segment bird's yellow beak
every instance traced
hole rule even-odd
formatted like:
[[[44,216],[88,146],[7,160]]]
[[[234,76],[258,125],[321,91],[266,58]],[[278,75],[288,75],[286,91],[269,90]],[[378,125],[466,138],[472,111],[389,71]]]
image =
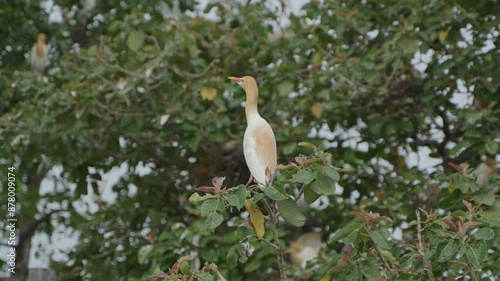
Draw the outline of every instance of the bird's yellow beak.
[[[228,77],[228,79],[229,79],[238,83],[239,83],[239,84],[244,82],[245,81],[241,78],[235,77]]]

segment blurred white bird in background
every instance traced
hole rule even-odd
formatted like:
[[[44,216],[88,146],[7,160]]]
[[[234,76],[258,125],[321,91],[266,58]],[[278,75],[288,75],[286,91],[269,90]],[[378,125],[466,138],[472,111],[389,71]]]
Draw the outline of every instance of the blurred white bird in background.
[[[29,60],[31,67],[32,71],[38,74],[42,75],[48,65],[48,48],[46,44],[46,35],[43,33],[39,33],[37,37],[37,42],[33,46],[30,55],[30,60]]]

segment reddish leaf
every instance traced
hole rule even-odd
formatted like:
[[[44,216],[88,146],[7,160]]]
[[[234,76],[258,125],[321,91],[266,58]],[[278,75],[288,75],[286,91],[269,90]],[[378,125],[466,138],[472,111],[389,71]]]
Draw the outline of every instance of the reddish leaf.
[[[353,211],[350,213],[356,216],[361,218],[366,221],[369,220],[369,216],[363,213],[355,211]]]
[[[301,164],[302,163],[304,159],[301,157],[296,157],[294,158],[295,162],[298,162],[296,163]]]
[[[465,200],[462,200],[463,203],[467,208],[469,212],[474,213],[474,209],[473,205],[469,202]]]
[[[276,170],[283,170],[292,168],[296,168],[298,166],[294,163],[290,163],[286,165],[281,164],[277,165]]]
[[[211,193],[213,194],[221,192],[219,191],[221,190],[214,187],[204,186],[201,187],[197,187],[196,190],[202,192],[207,193]]]
[[[429,217],[429,214],[422,208],[418,207],[418,208],[420,211],[422,213],[426,215],[426,217]]]
[[[301,164],[305,165],[313,163],[318,161],[318,159],[314,159],[315,158],[311,159],[304,159]]]
[[[220,190],[222,187],[223,182],[225,181],[225,177],[214,177],[212,180],[212,182],[214,186],[215,187]]]
[[[391,218],[384,216],[380,216],[373,219],[374,222],[386,221],[393,222]]]
[[[451,263],[459,265],[466,268],[469,268],[468,264],[464,262],[452,261],[451,262]]]
[[[341,260],[342,262],[346,264],[350,264],[351,263],[350,258],[346,255],[342,255]]]
[[[176,274],[178,273],[182,263],[188,261],[192,260],[192,257],[190,256],[184,256],[180,258],[179,258],[175,264],[174,264],[170,270],[170,274]]]
[[[482,224],[479,222],[465,222],[463,228],[464,226],[464,231],[466,232],[470,230],[472,227],[477,226]]]
[[[207,264],[201,269],[204,271],[213,270],[211,271],[217,272],[218,270],[218,266],[216,264],[212,263],[208,264]]]
[[[455,164],[450,162],[449,164],[448,162],[449,165],[459,173],[463,175],[465,175],[463,170],[462,167],[459,166]]]
[[[299,142],[298,145],[301,146],[309,148],[315,150],[317,149],[316,146],[308,142]]]
[[[343,172],[346,173],[351,171],[348,169],[346,169],[334,167],[335,171],[341,173],[339,172]]]
[[[448,220],[443,218],[442,221],[445,223],[452,229],[456,232],[458,231],[458,229],[456,225],[454,225],[456,224]]]

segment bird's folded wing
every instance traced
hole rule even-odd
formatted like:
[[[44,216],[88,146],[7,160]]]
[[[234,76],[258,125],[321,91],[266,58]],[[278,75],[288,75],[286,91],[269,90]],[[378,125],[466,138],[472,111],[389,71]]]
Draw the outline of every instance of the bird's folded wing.
[[[255,128],[254,134],[255,138],[256,153],[259,160],[265,164],[266,168],[270,169],[273,174],[277,164],[277,158],[276,143],[274,134],[271,128],[268,124],[264,124]]]

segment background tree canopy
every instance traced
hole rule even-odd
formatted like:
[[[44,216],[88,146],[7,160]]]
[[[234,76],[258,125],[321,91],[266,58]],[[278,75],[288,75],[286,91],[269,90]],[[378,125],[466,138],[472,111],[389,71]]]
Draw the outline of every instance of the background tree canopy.
[[[329,180],[328,190],[308,192],[306,202],[322,196],[315,207],[300,206],[307,220],[301,229],[282,222],[277,229],[284,249],[302,232],[321,231],[325,247],[318,258],[309,264],[310,277],[288,263],[287,275],[315,280],[386,280],[390,277],[405,280],[452,280],[460,275],[469,280],[500,277],[500,201],[493,195],[498,189],[498,177],[493,176],[487,185],[476,184],[477,173],[448,165],[467,163],[474,169],[487,157],[498,160],[500,137],[500,52],[498,46],[500,5],[495,0],[464,1],[310,1],[293,13],[290,2],[242,1],[208,1],[201,4],[194,1],[85,1],[55,0],[53,10],[42,8],[43,1],[0,1],[0,150],[2,194],[7,194],[7,167],[16,167],[18,235],[17,272],[10,280],[25,280],[31,237],[37,232],[51,234],[58,223],[72,229],[80,242],[67,253],[68,260],[51,263],[60,280],[137,280],[172,267],[181,256],[192,255],[191,267],[194,271],[206,262],[215,263],[227,280],[279,280],[275,249],[254,237],[252,228],[238,225],[248,225],[244,210],[224,209],[224,223],[214,229],[207,229],[199,204],[188,201],[197,186],[209,184],[214,176],[226,176],[225,186],[232,187],[246,182],[249,175],[242,153],[242,140],[246,124],[242,107],[245,94],[225,77],[249,75],[256,77],[260,88],[259,111],[273,127],[278,143],[279,163],[287,164],[300,155],[311,155],[311,149],[296,145],[303,140],[313,144],[332,156],[331,165],[350,170],[341,174],[337,187]],[[25,59],[39,31],[47,34],[51,63],[44,78],[32,73]],[[126,162],[127,172],[112,189],[117,198],[112,202],[100,200],[101,175]],[[288,181],[287,194],[295,195],[308,181],[284,172],[280,180]],[[98,210],[82,211],[75,205],[94,194]],[[40,182],[51,177],[57,184],[51,193],[40,193]],[[417,156],[432,157],[437,166],[418,164]],[[385,244],[389,235],[399,229],[404,235]],[[391,218],[391,222],[368,215],[368,211]],[[344,244],[352,244],[355,250],[345,254]],[[421,253],[415,246],[417,240],[425,241]],[[61,11],[61,22],[48,20]],[[2,213],[7,213],[7,200],[1,200]],[[147,174],[137,172],[143,165],[151,169]],[[199,280],[212,280],[208,273],[203,272]],[[428,212],[416,217],[418,207]],[[421,225],[424,237],[416,239]]]

